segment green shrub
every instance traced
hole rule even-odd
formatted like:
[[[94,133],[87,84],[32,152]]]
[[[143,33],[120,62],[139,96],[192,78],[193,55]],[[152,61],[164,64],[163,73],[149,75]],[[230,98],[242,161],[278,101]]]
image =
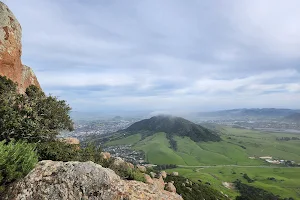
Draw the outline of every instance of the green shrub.
[[[124,163],[117,166],[115,165],[108,166],[108,168],[112,169],[114,172],[122,178],[128,180],[134,180],[144,182],[146,181],[143,173],[138,170],[139,169],[134,169],[130,168],[127,164]]]
[[[239,180],[234,181],[236,189],[240,192],[240,196],[238,196],[237,195],[236,200],[253,200],[251,199],[260,200],[293,200],[293,198],[283,198],[270,192],[263,190],[264,189],[254,187],[243,183]]]
[[[88,143],[84,148],[80,149],[80,159],[78,159],[82,162],[88,161],[92,161],[98,164],[103,164],[101,163],[105,161],[104,160],[101,155],[102,149],[91,143]]]
[[[169,182],[174,181],[174,185],[176,188],[176,192],[182,196],[184,200],[197,200],[201,199],[212,200],[217,200],[215,199],[222,200],[228,200],[228,198],[223,195],[218,191],[214,189],[210,186],[205,184],[202,184],[199,180],[199,183],[194,182],[184,177],[180,176],[176,176],[168,175],[165,180],[165,182]]]
[[[37,151],[39,156],[39,160],[43,160],[64,161],[78,161],[82,162],[91,161],[101,165],[104,167],[108,167],[112,164],[112,159],[105,160],[101,155],[102,151],[100,147],[96,147],[96,146],[92,144],[89,144],[85,147],[79,148],[77,145],[69,144],[59,141],[55,141],[51,142],[37,143]]]
[[[255,181],[254,180],[250,178],[247,174],[244,174],[243,177],[249,182],[247,183],[251,183]]]
[[[29,173],[33,169],[35,165],[38,161],[38,157],[35,151],[36,145],[34,144],[29,144],[23,141],[17,141],[19,142],[12,141],[6,144],[3,140],[0,144],[0,191],[4,189],[6,186],[14,181],[23,177]]]
[[[5,140],[9,141],[14,139],[17,140],[26,140],[30,142],[53,141],[61,130],[73,130],[73,123],[69,115],[71,108],[65,101],[52,96],[46,96],[44,92],[35,86],[32,85],[27,88],[25,94],[19,94],[17,91],[17,85],[5,77],[0,76],[0,141]]]
[[[44,160],[63,161],[79,161],[80,159],[80,150],[76,149],[77,147],[73,145],[58,141],[55,141],[51,142],[37,143],[37,150],[39,158],[39,160]]]
[[[137,170],[133,169],[132,169],[128,171],[128,180],[134,180],[144,182],[146,181],[145,178],[144,174],[141,172]]]

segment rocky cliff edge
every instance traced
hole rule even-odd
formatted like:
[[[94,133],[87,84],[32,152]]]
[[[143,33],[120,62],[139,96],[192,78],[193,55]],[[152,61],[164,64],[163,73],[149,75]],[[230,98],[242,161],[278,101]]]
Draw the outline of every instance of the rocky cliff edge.
[[[22,48],[21,39],[22,35],[22,31],[21,26],[18,21],[10,10],[4,3],[0,2],[0,75],[7,77],[18,84],[18,89],[20,93],[24,93],[26,89],[29,85],[35,85],[38,87],[40,87],[39,83],[33,71],[29,67],[22,64],[21,60]]]

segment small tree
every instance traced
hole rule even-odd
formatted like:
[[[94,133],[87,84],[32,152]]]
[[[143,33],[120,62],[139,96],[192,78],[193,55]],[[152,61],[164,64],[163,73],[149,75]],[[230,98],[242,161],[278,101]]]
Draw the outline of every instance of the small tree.
[[[38,161],[38,157],[35,151],[35,144],[29,144],[22,141],[17,142],[13,141],[9,142],[6,146],[5,141],[1,141],[0,144],[0,192],[3,191],[4,187],[10,183],[26,175],[30,172]]]
[[[73,123],[69,115],[71,108],[64,100],[59,100],[55,97],[51,96],[47,96],[37,87],[32,85],[27,88],[25,94],[18,94],[16,91],[16,84],[4,77],[0,77],[0,140],[5,140],[9,141],[13,139],[19,140],[20,139],[25,139],[31,142],[48,141],[53,141],[61,130],[73,130]]]

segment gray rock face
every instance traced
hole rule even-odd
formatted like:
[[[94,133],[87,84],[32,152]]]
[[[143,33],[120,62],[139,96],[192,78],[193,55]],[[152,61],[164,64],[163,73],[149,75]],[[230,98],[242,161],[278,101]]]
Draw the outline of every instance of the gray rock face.
[[[79,199],[104,200],[131,199],[167,199],[182,200],[182,198],[177,194],[166,191],[155,185],[156,184],[151,185],[140,182],[123,180],[111,170],[103,167],[92,162],[64,162],[42,161],[24,178],[12,186],[7,193],[6,199],[13,200],[38,200],[42,199],[53,200],[75,200]]]
[[[79,163],[81,162],[69,162],[65,163],[63,162],[41,161],[35,169],[28,174],[24,180],[15,185],[9,198],[22,199],[81,199],[79,198],[87,199],[99,196],[107,197],[111,195],[109,190],[105,189],[115,182],[120,181],[120,178],[112,170],[104,168],[91,162]],[[19,194],[15,194],[17,188],[20,192]]]

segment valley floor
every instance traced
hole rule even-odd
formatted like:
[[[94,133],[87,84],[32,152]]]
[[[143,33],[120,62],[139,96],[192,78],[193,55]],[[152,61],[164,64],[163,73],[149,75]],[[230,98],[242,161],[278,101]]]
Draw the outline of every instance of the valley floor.
[[[282,197],[292,197],[295,199],[300,199],[300,168],[298,167],[288,167],[291,163],[296,166],[300,163],[300,140],[281,140],[281,138],[300,138],[300,134],[294,133],[289,133],[267,132],[253,130],[232,128],[228,127],[219,127],[221,134],[222,142],[201,142],[197,143],[186,137],[173,136],[178,146],[176,150],[172,149],[165,133],[160,132],[144,138],[138,133],[114,141],[110,141],[107,145],[131,144],[134,150],[140,150],[144,152],[146,161],[152,164],[175,164],[180,167],[168,171],[177,171],[182,175],[195,181],[209,182],[211,186],[222,191],[232,197],[238,196],[238,192],[232,188],[230,189],[232,182],[238,179],[245,183],[261,188],[278,195]],[[245,173],[255,182],[249,183],[243,177]]]
[[[300,199],[300,168],[282,167],[259,167],[251,166],[247,167],[239,166],[212,166],[214,167],[188,168],[179,168],[166,170],[170,172],[177,171],[181,175],[186,177],[196,182],[201,181],[204,183],[208,182],[214,188],[228,195],[233,198],[239,194],[235,189],[231,187],[233,185],[231,183],[238,179],[247,184],[266,190],[282,197],[292,197],[295,199]],[[246,174],[255,181],[252,183],[248,183],[246,179],[242,175]]]

